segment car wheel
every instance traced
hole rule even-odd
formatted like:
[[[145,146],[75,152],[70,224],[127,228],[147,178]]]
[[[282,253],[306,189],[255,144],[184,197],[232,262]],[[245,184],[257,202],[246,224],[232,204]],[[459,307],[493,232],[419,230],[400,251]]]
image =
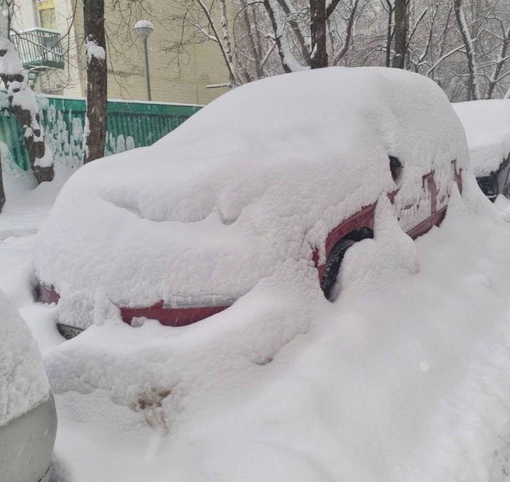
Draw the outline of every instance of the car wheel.
[[[338,241],[331,251],[327,259],[325,268],[321,283],[321,288],[327,300],[333,301],[333,289],[336,283],[342,261],[347,250],[356,243],[364,239],[373,238],[373,233],[371,229],[365,228],[361,228],[349,236]]]
[[[350,247],[357,242],[353,240],[344,238],[335,245],[327,259],[325,270],[321,282],[321,288],[324,293],[324,295],[329,301],[333,301],[332,299],[333,289],[336,283],[340,269],[341,263],[346,252]]]

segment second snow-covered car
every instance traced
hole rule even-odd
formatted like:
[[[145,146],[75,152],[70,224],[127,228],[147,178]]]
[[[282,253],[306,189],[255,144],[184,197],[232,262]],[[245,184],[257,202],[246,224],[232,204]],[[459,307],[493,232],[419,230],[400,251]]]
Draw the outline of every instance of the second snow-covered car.
[[[500,193],[510,199],[510,99],[494,99],[492,100],[471,101],[452,104],[465,129],[470,155],[472,168],[481,189],[489,199],[494,200]]]
[[[374,235],[374,212],[380,197],[390,197],[402,229],[414,239],[442,221],[454,186],[461,190],[463,173],[468,163],[468,151],[463,128],[445,94],[431,81],[416,74],[385,68],[331,68],[272,77],[240,87],[217,99],[156,144],[93,162],[79,170],[64,187],[38,237],[34,261],[42,301],[59,303],[60,330],[69,337],[93,323],[93,315],[116,305],[127,324],[137,317],[155,318],[165,325],[179,326],[192,323],[223,310],[254,287],[261,279],[272,275],[279,264],[291,258],[308,260],[317,267],[319,282],[327,298],[331,297],[344,252],[354,243]]]

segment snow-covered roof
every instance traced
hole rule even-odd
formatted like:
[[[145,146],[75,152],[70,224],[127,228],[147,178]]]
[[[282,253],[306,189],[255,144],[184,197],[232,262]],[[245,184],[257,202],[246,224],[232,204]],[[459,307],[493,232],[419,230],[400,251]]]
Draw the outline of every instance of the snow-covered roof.
[[[279,76],[255,82],[232,91],[207,106],[180,127],[151,147],[133,150],[96,161],[79,170],[64,187],[39,235],[35,259],[37,276],[61,294],[60,309],[66,311],[67,321],[82,326],[89,323],[93,306],[106,298],[121,306],[149,306],[162,299],[174,305],[190,299],[239,297],[288,258],[311,259],[311,245],[322,249],[327,234],[343,220],[377,200],[380,195],[397,189],[389,171],[388,155],[397,156],[405,166],[398,196],[412,202],[422,187],[422,175],[458,159],[458,167],[467,167],[468,154],[462,127],[444,93],[430,80],[410,72],[380,68],[331,68]]]
[[[491,100],[473,101],[452,104],[464,127],[468,142],[473,170],[476,176],[485,176],[498,169],[499,165],[510,155],[510,100],[495,99]]]
[[[0,291],[0,427],[28,411],[49,397],[49,386],[41,357],[36,342],[32,337],[26,324],[14,308],[10,306],[4,294]]]

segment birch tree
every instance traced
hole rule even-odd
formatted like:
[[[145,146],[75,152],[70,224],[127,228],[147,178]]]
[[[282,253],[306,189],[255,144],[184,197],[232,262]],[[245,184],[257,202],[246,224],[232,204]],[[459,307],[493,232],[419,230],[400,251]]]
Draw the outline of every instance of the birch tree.
[[[464,44],[467,61],[467,65],[469,74],[468,85],[468,100],[476,100],[480,99],[480,92],[478,82],[478,75],[475,50],[472,37],[464,13],[462,0],[454,0],[454,9],[457,22]]]
[[[229,82],[232,87],[239,83],[236,75],[232,50],[231,37],[228,20],[226,0],[218,0],[220,16],[221,32],[218,23],[215,19],[214,8],[215,10],[215,1],[208,5],[203,0],[194,0],[198,5],[204,14],[207,21],[205,28],[203,24],[197,23],[196,27],[206,35],[208,39],[216,43],[220,50],[229,74]]]
[[[236,50],[236,69],[242,83],[282,73],[282,66],[276,53],[276,44],[270,23],[268,22],[267,15],[261,3],[248,0],[240,0],[240,7],[234,18],[233,27]]]
[[[363,66],[368,65],[383,65],[409,69],[430,77],[440,85],[454,101],[469,99],[503,97],[510,88],[510,3],[497,0],[456,0],[449,2],[438,0],[239,0],[234,4],[233,27],[235,42],[232,59],[237,84],[274,74],[335,65]],[[203,23],[197,22],[210,39],[216,42],[217,36]]]
[[[500,39],[500,47],[498,50],[498,54],[491,74],[489,79],[486,97],[487,99],[491,99],[494,93],[495,88],[497,85],[503,78],[508,76],[510,72],[503,72],[504,65],[509,59],[510,31],[510,21],[506,28],[501,20],[501,37],[497,37]]]

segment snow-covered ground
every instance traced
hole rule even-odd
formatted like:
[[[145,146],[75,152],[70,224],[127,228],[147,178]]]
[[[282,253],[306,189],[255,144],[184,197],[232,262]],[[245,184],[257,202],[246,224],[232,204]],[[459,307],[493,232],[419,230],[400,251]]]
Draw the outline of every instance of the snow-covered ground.
[[[37,232],[58,189],[58,183],[31,191],[6,173],[10,199],[0,217],[0,288],[27,321],[43,353],[49,380],[56,395],[59,423],[54,462],[56,481],[285,481],[508,481],[510,447],[510,202],[500,198],[495,206],[475,195],[467,205],[454,195],[444,224],[410,244],[390,221],[379,239],[363,241],[348,252],[341,278],[342,293],[334,304],[325,301],[312,271],[305,276],[295,260],[281,266],[273,277],[264,280],[227,311],[189,327],[171,328],[149,321],[134,329],[105,314],[105,324],[95,325],[72,341],[64,341],[55,329],[55,307],[34,303],[31,287],[32,278],[31,259]],[[393,253],[381,252],[383,246],[391,246],[386,236],[394,236]]]

